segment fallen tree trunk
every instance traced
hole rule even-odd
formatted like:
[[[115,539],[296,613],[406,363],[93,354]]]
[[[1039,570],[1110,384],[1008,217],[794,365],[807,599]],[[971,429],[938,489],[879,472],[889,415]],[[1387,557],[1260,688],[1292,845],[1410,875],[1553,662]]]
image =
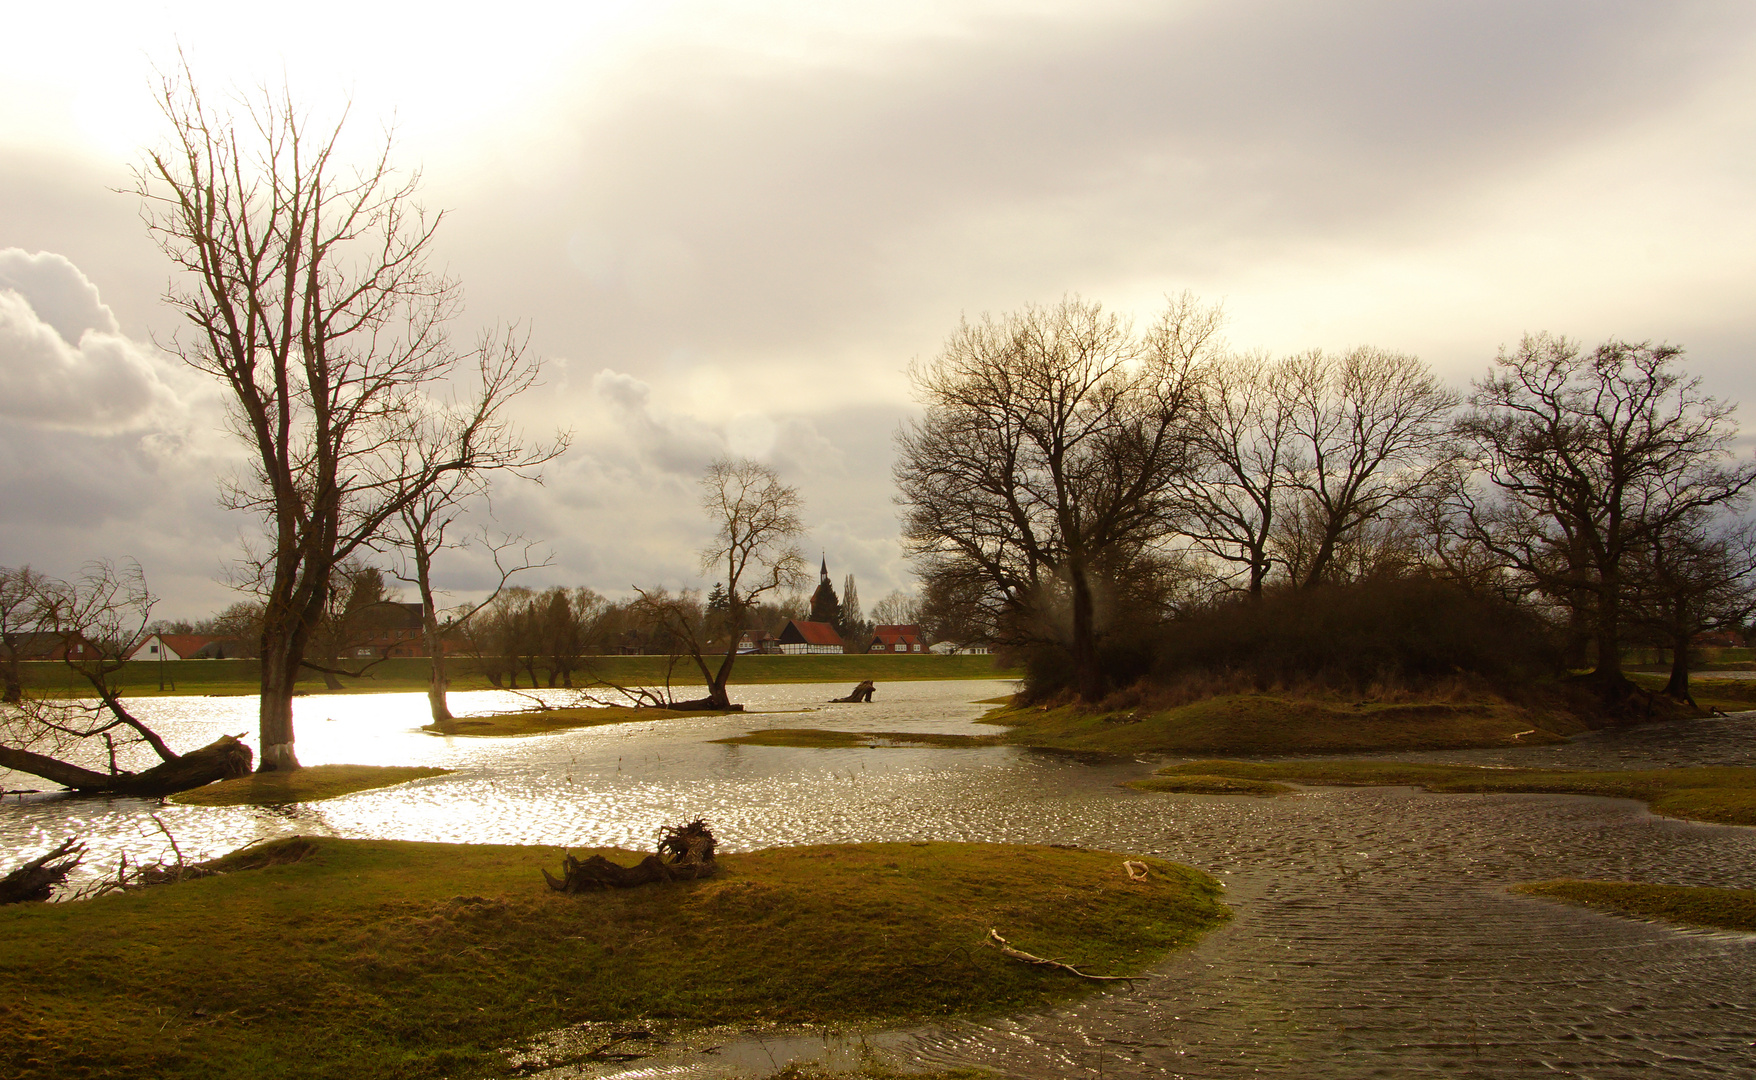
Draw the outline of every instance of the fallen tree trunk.
[[[703,820],[699,819],[683,825],[663,827],[659,850],[661,855],[668,854],[671,861],[667,862],[658,855],[648,855],[634,867],[625,867],[599,855],[580,860],[568,855],[564,857],[562,879],[557,879],[543,869],[543,877],[554,891],[576,893],[614,888],[629,888],[651,883],[706,878],[718,869],[714,859],[715,839]]]
[[[85,846],[70,838],[48,853],[17,868],[0,880],[0,905],[24,902],[40,902],[48,900],[53,891],[82,860]]]
[[[729,704],[720,702],[711,697],[705,697],[666,704],[659,707],[680,711],[744,711],[744,706],[738,702]]]
[[[0,746],[0,766],[38,776],[81,793],[141,797],[160,797],[202,786],[215,781],[250,775],[254,752],[236,737],[223,736],[209,745],[173,758],[140,773],[122,772],[111,774],[97,772],[28,751]]]

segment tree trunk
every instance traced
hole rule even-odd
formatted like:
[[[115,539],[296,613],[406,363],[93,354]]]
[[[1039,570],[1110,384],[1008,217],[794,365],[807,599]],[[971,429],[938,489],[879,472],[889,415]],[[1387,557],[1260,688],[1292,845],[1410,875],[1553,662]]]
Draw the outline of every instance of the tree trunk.
[[[1095,642],[1095,621],[1094,602],[1088,577],[1083,566],[1069,565],[1069,575],[1072,594],[1072,633],[1071,652],[1074,663],[1076,691],[1082,700],[1093,704],[1102,698],[1105,688],[1105,681],[1098,658]]]
[[[261,680],[261,695],[259,711],[261,758],[258,767],[263,772],[295,770],[300,767],[294,751],[292,705],[299,664],[297,659],[289,656],[290,648],[277,632],[265,630]]]
[[[1690,634],[1684,630],[1673,630],[1671,672],[1663,692],[1674,700],[1698,707],[1691,694],[1689,682]]]
[[[202,786],[215,781],[248,775],[253,757],[250,748],[235,737],[224,736],[209,745],[174,758],[141,773],[101,773],[26,751],[0,747],[0,766],[35,775],[82,793],[143,797],[160,797]]]
[[[85,846],[70,838],[49,852],[16,868],[0,880],[0,905],[24,902],[43,902],[49,899],[53,891],[82,860]]]

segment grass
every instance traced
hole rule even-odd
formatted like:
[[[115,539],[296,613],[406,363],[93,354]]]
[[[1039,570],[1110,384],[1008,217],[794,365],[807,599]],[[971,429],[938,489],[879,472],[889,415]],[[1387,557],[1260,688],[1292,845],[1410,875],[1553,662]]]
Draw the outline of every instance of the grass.
[[[1103,711],[1076,706],[1000,708],[981,720],[1011,728],[1004,741],[1031,746],[1119,753],[1212,754],[1340,753],[1379,750],[1447,749],[1554,743],[1584,728],[1570,717],[1544,717],[1541,725],[1527,711],[1502,701],[1392,703],[1327,701],[1306,696],[1232,692],[1165,709],[1140,708]]]
[[[453,770],[428,767],[373,766],[337,764],[312,766],[288,772],[254,773],[248,776],[221,781],[174,795],[171,801],[182,804],[212,806],[257,805],[279,805],[326,800],[364,790],[390,786],[416,779],[447,774]]]
[[[1756,709],[1756,679],[1720,679],[1692,676],[1690,680],[1691,693],[1700,707],[1729,713]],[[1668,672],[1664,674],[1633,672],[1628,677],[1637,684],[1649,690],[1660,691],[1668,681]]]
[[[1563,879],[1517,885],[1514,891],[1621,915],[1698,927],[1756,932],[1756,890],[1661,885],[1635,882],[1590,881]]]
[[[1314,761],[1259,763],[1228,761],[1200,761],[1160,769],[1158,776],[1218,776],[1241,780],[1345,786],[1417,786],[1436,792],[1560,793],[1633,799],[1645,802],[1655,814],[1724,824],[1756,825],[1756,767],[1704,767],[1631,771],[1513,769],[1371,761]]]
[[[508,1066],[499,1051],[542,1032],[579,1022],[887,1024],[946,1014],[982,1014],[1036,1008],[1096,985],[1004,958],[980,942],[993,926],[1017,947],[1107,974],[1137,973],[1227,917],[1216,882],[1197,871],[1152,859],[1149,881],[1130,882],[1115,853],[1038,847],[936,843],[784,848],[722,857],[723,873],[704,881],[573,896],[550,892],[537,868],[558,869],[558,849],[326,839],[284,841],[313,848],[303,860],[92,901],[0,909],[0,1069],[7,1077],[312,1078],[502,1076]],[[267,845],[247,851],[244,866],[273,861]]]
[[[735,666],[733,685],[811,682],[901,681],[1016,678],[1021,672],[999,667],[996,657],[976,655],[868,655],[742,656]],[[187,695],[247,695],[259,693],[259,663],[253,659],[165,661],[136,661],[125,665],[119,676],[125,693],[131,696]],[[670,659],[662,656],[590,656],[574,680],[582,685],[593,677],[621,685],[663,685]],[[429,665],[424,658],[398,658],[382,662],[360,679],[344,679],[344,693],[415,692],[427,690]],[[22,664],[25,685],[47,695],[89,696],[89,688],[61,662],[34,662]],[[448,666],[454,691],[494,689],[467,659],[453,659]],[[675,686],[684,688],[700,684],[689,669],[680,663],[669,672]],[[327,693],[321,674],[307,673],[298,686],[309,693]],[[162,674],[165,690],[159,690]]]
[[[721,711],[680,710],[608,706],[523,711],[453,719],[424,725],[421,730],[438,735],[477,737],[511,737],[620,723],[667,720],[680,718],[728,715]]]
[[[1003,740],[998,736],[987,737],[947,734],[908,732],[860,732],[805,728],[777,728],[754,731],[741,735],[712,740],[724,744],[830,749],[851,748],[975,747],[999,745]]]
[[[1171,776],[1158,776],[1128,781],[1123,785],[1140,790],[1167,793],[1245,795],[1268,797],[1291,793],[1297,789],[1289,785],[1273,782],[1204,774],[1179,774]]]

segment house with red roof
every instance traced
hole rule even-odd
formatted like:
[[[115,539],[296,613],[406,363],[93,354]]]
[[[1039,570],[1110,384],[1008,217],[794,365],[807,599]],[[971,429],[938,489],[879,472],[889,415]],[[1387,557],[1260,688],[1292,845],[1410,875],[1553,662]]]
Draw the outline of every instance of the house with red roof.
[[[778,638],[780,653],[791,655],[820,654],[839,654],[844,652],[844,643],[834,627],[827,623],[790,619]]]
[[[874,628],[872,641],[868,649],[869,653],[921,653],[925,651],[920,627],[915,624],[900,624],[896,625],[880,625]]]

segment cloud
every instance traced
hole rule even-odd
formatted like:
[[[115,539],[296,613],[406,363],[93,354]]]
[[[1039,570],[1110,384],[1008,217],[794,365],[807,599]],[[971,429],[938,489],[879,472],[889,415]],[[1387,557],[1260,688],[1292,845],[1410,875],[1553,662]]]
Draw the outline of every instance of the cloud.
[[[33,425],[98,432],[134,430],[177,408],[175,397],[162,379],[151,349],[123,335],[111,310],[101,301],[97,287],[66,258],[49,252],[30,254],[16,248],[0,249],[0,415]]]

